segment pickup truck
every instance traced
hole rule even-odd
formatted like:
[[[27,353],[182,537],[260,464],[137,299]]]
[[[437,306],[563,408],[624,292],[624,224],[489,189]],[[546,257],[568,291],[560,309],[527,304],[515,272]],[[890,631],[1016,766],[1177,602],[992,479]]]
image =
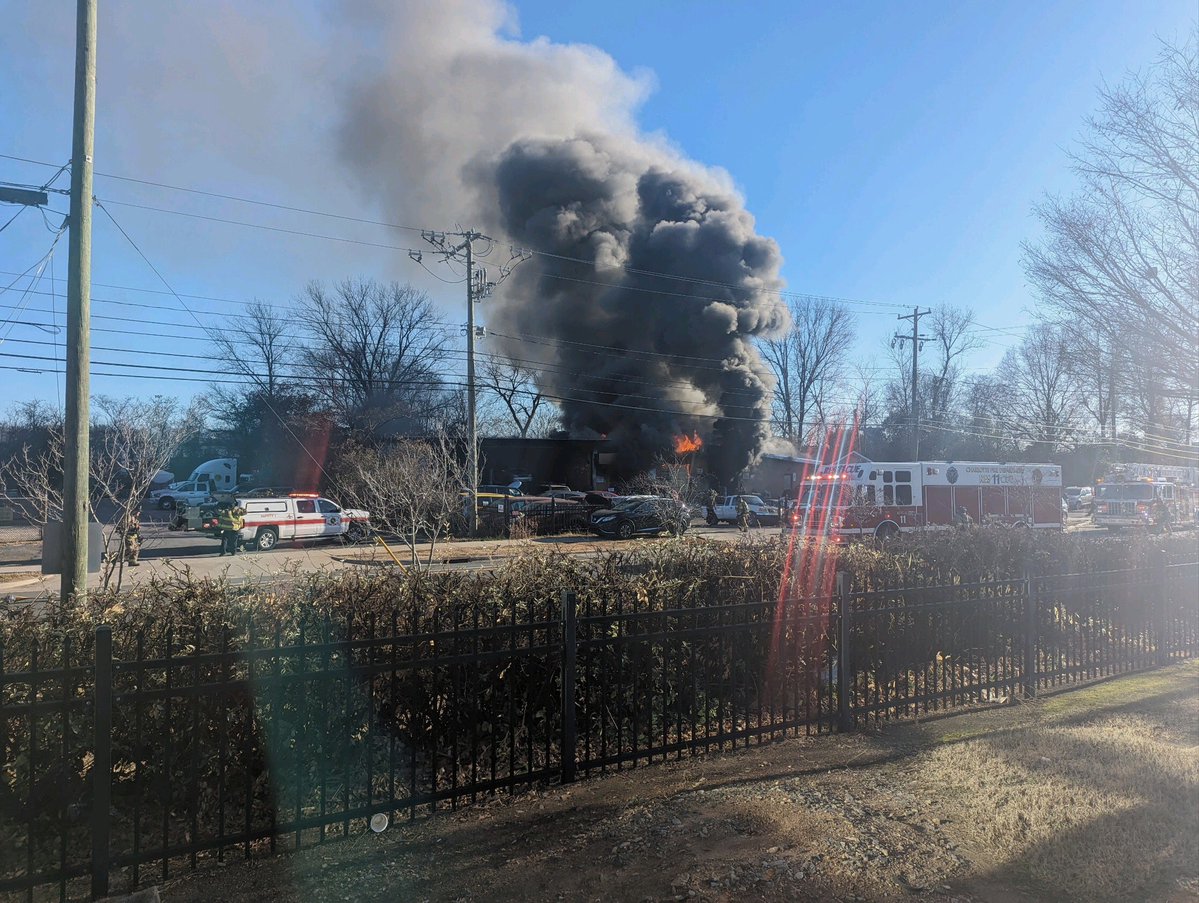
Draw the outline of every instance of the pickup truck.
[[[780,517],[780,512],[777,507],[766,504],[760,497],[753,495],[732,495],[718,499],[715,508],[715,518],[710,511],[707,515],[707,522],[710,527],[722,522],[733,524],[737,523],[737,498],[743,498],[749,509],[749,520],[750,526],[764,525],[777,525]]]
[[[212,499],[217,492],[221,491],[214,482],[197,480],[177,483],[168,488],[151,492],[150,499],[161,510],[174,510],[177,502],[183,502],[189,506],[197,506]]]

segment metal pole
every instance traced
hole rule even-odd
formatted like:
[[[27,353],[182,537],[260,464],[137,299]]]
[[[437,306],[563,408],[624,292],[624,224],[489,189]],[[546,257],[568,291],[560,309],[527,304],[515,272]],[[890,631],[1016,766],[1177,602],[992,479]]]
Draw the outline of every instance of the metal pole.
[[[1039,602],[1040,587],[1037,573],[1029,566],[1025,566],[1024,573],[1025,608],[1024,613],[1024,643],[1022,676],[1023,696],[1030,699],[1036,696],[1038,680],[1037,647],[1038,649],[1040,623]]]
[[[466,253],[467,319],[467,397],[469,486],[473,502],[469,506],[469,531],[472,536],[477,533],[478,477],[476,404],[475,355],[474,283],[473,258],[473,241],[476,233],[468,232],[466,236],[465,249]]]
[[[838,611],[838,645],[837,683],[838,729],[842,732],[847,732],[853,729],[853,719],[851,693],[851,613],[850,576],[848,572],[838,571],[835,578],[835,589]]]
[[[576,679],[577,631],[577,598],[575,593],[566,590],[562,594],[563,620],[562,696],[562,745],[561,750],[562,770],[561,783],[571,783],[576,779],[577,773]]]
[[[91,842],[91,887],[93,900],[106,897],[109,891],[110,843],[111,824],[110,817],[112,773],[111,754],[112,679],[112,632],[110,626],[99,626],[95,634],[93,767],[91,771],[92,785]]]
[[[97,0],[78,0],[73,144],[72,149],[67,320],[63,517],[63,559],[61,592],[64,599],[86,595],[88,552],[89,411],[90,377],[90,291],[91,225],[96,68]]]

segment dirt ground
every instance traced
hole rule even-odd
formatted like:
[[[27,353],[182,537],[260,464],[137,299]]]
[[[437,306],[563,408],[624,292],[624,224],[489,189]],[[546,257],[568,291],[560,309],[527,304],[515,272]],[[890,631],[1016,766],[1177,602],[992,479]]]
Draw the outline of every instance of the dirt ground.
[[[206,870],[162,887],[166,901],[435,900],[439,901],[882,900],[978,901],[1087,900],[1199,901],[1199,661],[1012,705],[841,736],[804,738],[648,767],[500,800],[295,854]]]

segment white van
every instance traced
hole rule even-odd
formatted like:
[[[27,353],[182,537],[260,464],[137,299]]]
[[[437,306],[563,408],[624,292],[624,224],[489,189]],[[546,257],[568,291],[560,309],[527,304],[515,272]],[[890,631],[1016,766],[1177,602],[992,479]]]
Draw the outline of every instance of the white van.
[[[370,534],[369,513],[363,510],[343,508],[332,501],[312,493],[293,493],[287,496],[263,498],[237,498],[236,503],[246,511],[243,528],[240,532],[240,542],[261,552],[273,549],[280,540],[306,540],[336,537],[340,536],[351,542],[363,542]]]

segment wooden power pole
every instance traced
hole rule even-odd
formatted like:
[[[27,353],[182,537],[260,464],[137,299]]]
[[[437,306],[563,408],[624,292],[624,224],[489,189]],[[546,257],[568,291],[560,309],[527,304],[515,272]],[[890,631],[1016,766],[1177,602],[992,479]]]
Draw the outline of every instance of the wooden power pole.
[[[97,0],[77,0],[77,33],[69,227],[69,269],[68,278],[64,461],[62,597],[81,599],[86,593],[88,565],[89,476],[90,304],[91,223],[93,188],[93,159],[96,71]]]
[[[894,334],[893,341],[901,344],[906,341],[911,341],[912,345],[911,368],[911,393],[910,412],[912,443],[912,462],[919,461],[919,405],[918,382],[918,352],[920,345],[928,338],[919,334],[918,325],[920,317],[932,312],[928,310],[921,311],[917,306],[910,315],[899,315],[898,320],[912,320],[912,332],[910,336],[903,334]]]

